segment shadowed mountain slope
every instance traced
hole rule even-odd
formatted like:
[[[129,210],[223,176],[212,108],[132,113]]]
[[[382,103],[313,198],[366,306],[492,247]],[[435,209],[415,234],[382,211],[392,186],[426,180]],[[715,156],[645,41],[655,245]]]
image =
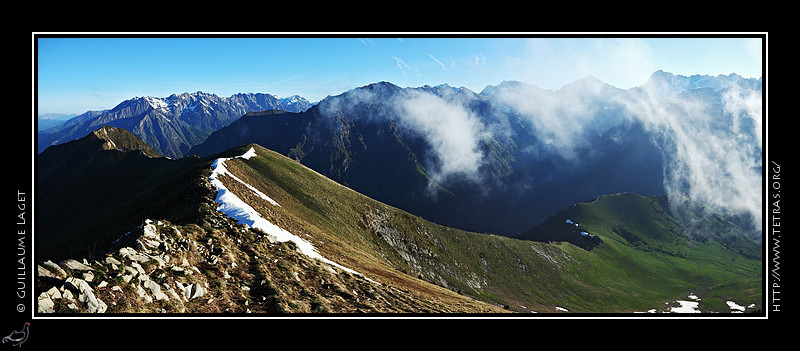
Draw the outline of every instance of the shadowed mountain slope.
[[[36,253],[38,259],[45,257],[55,259],[73,256],[99,255],[109,248],[114,240],[140,224],[146,216],[157,216],[165,218],[188,215],[194,210],[187,207],[198,195],[195,184],[189,183],[189,175],[201,164],[196,156],[173,161],[159,155],[134,135],[123,129],[104,126],[80,139],[51,147],[38,155],[36,167],[37,221]]]

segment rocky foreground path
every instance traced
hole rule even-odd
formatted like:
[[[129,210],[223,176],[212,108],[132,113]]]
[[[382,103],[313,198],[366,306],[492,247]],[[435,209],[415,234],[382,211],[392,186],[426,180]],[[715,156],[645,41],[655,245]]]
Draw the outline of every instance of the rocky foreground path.
[[[205,218],[201,223],[181,226],[158,220],[146,220],[144,224],[119,239],[119,248],[98,259],[67,259],[57,263],[48,260],[37,266],[37,311],[44,314],[101,313],[253,313],[272,314],[295,313],[453,313],[498,312],[493,307],[479,303],[463,303],[463,297],[454,301],[416,293],[404,287],[378,283],[301,254],[292,242],[277,242],[274,237],[240,224],[222,214]]]
[[[107,254],[104,259],[94,261],[67,259],[58,264],[48,260],[37,266],[38,285],[43,291],[38,296],[38,313],[71,312],[103,313],[112,311],[133,312],[185,312],[188,302],[202,299],[209,288],[209,277],[202,274],[197,265],[198,258],[212,265],[216,263],[222,250],[213,251],[213,240],[207,241],[212,249],[198,243],[189,235],[182,233],[177,227],[158,221],[147,220],[141,228],[141,236],[135,240],[135,247],[120,247],[115,254]]]

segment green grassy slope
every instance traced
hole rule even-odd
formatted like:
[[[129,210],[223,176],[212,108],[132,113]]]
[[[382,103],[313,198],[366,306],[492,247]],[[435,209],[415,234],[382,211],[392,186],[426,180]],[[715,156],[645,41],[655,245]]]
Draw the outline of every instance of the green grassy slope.
[[[604,243],[582,256],[587,260],[580,263],[586,274],[581,275],[581,281],[602,291],[618,291],[619,294],[595,295],[599,304],[613,305],[613,301],[627,300],[626,304],[635,309],[643,307],[650,301],[684,298],[691,292],[702,298],[701,308],[710,311],[728,311],[724,301],[729,300],[760,304],[762,299],[762,264],[760,260],[749,258],[732,251],[719,242],[712,240],[697,240],[687,235],[684,229],[667,211],[663,197],[641,196],[628,193],[602,197],[595,202],[579,203],[553,216],[549,222],[563,222],[568,218],[578,223],[580,228],[601,238]]]
[[[701,307],[724,311],[726,298],[741,304],[759,303],[761,299],[761,262],[738,255],[711,241],[699,243],[680,236],[680,227],[654,198],[626,195],[601,197],[596,203],[579,204],[561,213],[580,223],[582,229],[600,238],[603,243],[589,251],[569,243],[545,243],[462,231],[431,223],[421,218],[370,199],[332,181],[284,156],[252,144],[231,150],[220,156],[237,156],[254,147],[258,156],[247,160],[238,158],[225,162],[229,171],[277,201],[281,206],[275,207],[260,199],[237,182],[227,179],[226,186],[277,225],[312,242],[323,256],[366,275],[374,280],[411,289],[431,289],[431,283],[517,311],[557,312],[556,306],[572,312],[639,312],[660,307],[693,292],[704,299]]]

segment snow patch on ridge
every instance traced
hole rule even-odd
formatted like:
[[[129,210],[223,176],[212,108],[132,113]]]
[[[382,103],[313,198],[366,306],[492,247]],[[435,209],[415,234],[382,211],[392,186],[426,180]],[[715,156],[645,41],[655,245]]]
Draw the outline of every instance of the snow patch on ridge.
[[[280,207],[278,203],[268,196],[254,187],[240,179],[228,171],[223,163],[231,158],[220,158],[215,160],[212,166],[213,170],[210,179],[212,183],[218,188],[218,200],[219,198],[219,192],[220,186],[224,188],[222,184],[218,179],[219,176],[226,175],[242,184],[258,196],[272,204],[272,205]],[[256,155],[254,149],[252,147],[244,154],[237,157],[240,158],[248,159]],[[218,184],[215,184],[215,180]]]
[[[363,275],[351,269],[342,266],[322,256],[311,243],[272,223],[262,217],[258,212],[229,190],[225,186],[220,179],[221,175],[226,175],[239,182],[258,195],[274,205],[279,206],[279,204],[253,187],[228,172],[224,163],[232,158],[218,158],[212,164],[212,172],[209,180],[218,193],[215,202],[219,203],[217,210],[252,228],[257,228],[274,237],[281,242],[291,241],[295,243],[299,251],[307,256],[318,259],[353,274]],[[248,159],[256,155],[254,148],[250,148],[247,152],[234,158],[241,158]]]
[[[238,157],[248,159],[252,157],[256,156],[255,150],[252,146],[246,153]]]

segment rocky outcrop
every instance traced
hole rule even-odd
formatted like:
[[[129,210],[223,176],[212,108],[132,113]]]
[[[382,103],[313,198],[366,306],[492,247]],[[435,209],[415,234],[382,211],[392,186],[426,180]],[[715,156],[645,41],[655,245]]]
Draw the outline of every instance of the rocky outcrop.
[[[419,313],[440,312],[450,313],[469,312],[497,312],[494,307],[480,303],[455,303],[417,296],[413,293],[348,272],[300,253],[292,242],[279,242],[268,234],[252,230],[217,212],[198,223],[177,225],[163,221],[147,221],[133,232],[138,236],[131,246],[122,247],[96,260],[72,259],[57,263],[46,261],[38,266],[38,313],[269,313],[384,313],[407,312]]]
[[[393,227],[394,223],[388,213],[377,208],[369,208],[364,214],[361,220],[364,226],[394,249],[394,253],[401,258],[406,271],[412,275],[417,276],[435,284],[452,289],[455,281],[459,281],[475,291],[483,289],[487,284],[486,278],[477,273],[459,269],[450,264],[436,253],[437,249],[438,239],[434,236],[423,226],[417,226],[415,230],[417,235],[409,235]]]
[[[104,313],[108,307],[106,303],[95,296],[95,291],[87,281],[82,279],[68,276],[60,287],[53,286],[45,292],[40,293],[37,299],[37,311],[41,313],[54,313],[58,305],[66,305],[68,309],[75,310],[82,309],[89,313]],[[70,263],[61,263],[64,265],[70,265]]]
[[[141,228],[141,235],[135,242],[135,247],[123,247],[99,260],[90,263],[86,260],[67,259],[57,264],[49,260],[37,266],[39,287],[42,291],[38,297],[38,313],[84,312],[89,313],[106,313],[109,309],[126,312],[130,309],[145,312],[149,311],[147,304],[162,302],[164,306],[151,312],[166,311],[165,307],[169,306],[180,312],[186,311],[183,303],[204,297],[204,286],[208,284],[202,274],[192,278],[192,274],[200,270],[189,261],[204,261],[193,254],[186,254],[186,251],[199,247],[197,242],[183,236],[175,226],[159,221],[146,220]]]

